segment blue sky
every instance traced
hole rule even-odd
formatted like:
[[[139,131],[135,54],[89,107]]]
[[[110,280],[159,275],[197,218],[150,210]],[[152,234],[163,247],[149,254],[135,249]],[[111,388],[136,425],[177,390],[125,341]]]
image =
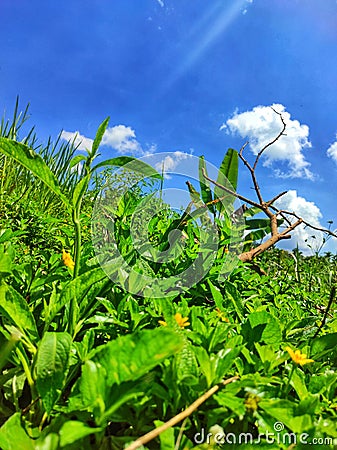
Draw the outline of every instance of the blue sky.
[[[239,149],[248,139],[251,145],[244,150],[247,158],[251,158],[266,141],[277,133],[281,125],[271,106],[282,113],[287,123],[287,134],[262,160],[257,174],[266,200],[282,190],[291,190],[282,205],[297,210],[316,224],[326,225],[329,219],[337,223],[335,202],[337,183],[337,0],[152,0],[30,0],[2,0],[0,4],[0,112],[11,112],[18,94],[22,107],[30,103],[31,125],[35,125],[38,136],[43,140],[64,130],[64,137],[72,137],[76,131],[82,136],[83,145],[90,143],[100,122],[107,116],[111,116],[110,127],[104,139],[103,156],[108,157],[124,154],[142,155],[148,152],[184,152],[204,156],[218,167],[228,147]],[[248,174],[241,166],[239,190],[246,195],[253,195]],[[297,235],[301,244],[310,234],[303,230]],[[330,241],[327,249],[336,250],[337,246]]]

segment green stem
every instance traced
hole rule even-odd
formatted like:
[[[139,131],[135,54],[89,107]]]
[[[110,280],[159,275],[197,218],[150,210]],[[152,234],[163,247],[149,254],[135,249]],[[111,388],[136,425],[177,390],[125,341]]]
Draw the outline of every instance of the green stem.
[[[74,255],[74,260],[75,264],[74,269],[73,278],[76,278],[78,276],[80,267],[81,249],[81,225],[79,217],[80,206],[82,206],[79,204],[77,209],[73,211],[72,215],[72,219],[74,224],[75,234]]]
[[[32,391],[35,390],[35,384],[27,362],[25,357],[21,350],[18,348],[17,347],[16,351],[21,363],[27,379],[29,385]]]
[[[285,388],[285,396],[289,395],[288,394],[288,391],[291,379],[294,372],[296,366],[294,365],[296,364],[292,364],[292,368],[289,375],[287,384]]]

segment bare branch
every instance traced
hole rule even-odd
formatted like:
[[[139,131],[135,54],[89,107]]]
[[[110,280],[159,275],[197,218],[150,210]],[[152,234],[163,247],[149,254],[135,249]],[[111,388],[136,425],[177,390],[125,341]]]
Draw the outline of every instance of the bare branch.
[[[152,430],[135,441],[130,444],[125,450],[135,450],[154,439],[156,437],[169,428],[170,428],[180,422],[184,419],[189,416],[204,402],[218,391],[221,386],[227,385],[239,379],[239,376],[233,376],[219,384],[215,385],[195,401],[187,408],[183,411],[162,425]]]
[[[284,132],[286,128],[286,124],[282,115],[282,114],[277,111],[273,108],[271,106],[271,108],[280,118],[283,125],[282,129],[278,135],[271,141],[262,148],[257,155],[253,167],[254,172],[256,168],[260,158],[267,148],[268,148],[280,139],[283,134],[284,136]]]

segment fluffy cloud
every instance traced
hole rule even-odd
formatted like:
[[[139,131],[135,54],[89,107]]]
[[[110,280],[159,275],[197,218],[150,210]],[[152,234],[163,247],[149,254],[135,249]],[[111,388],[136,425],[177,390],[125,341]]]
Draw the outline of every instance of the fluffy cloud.
[[[170,155],[166,156],[163,160],[155,164],[155,166],[156,170],[160,173],[164,172],[164,176],[167,178],[171,178],[170,177],[169,173],[175,172],[174,171],[180,162],[189,158],[193,155],[186,153],[180,151],[177,151],[170,153]]]
[[[282,128],[282,124],[279,115],[274,112],[281,113],[286,125],[285,134],[276,142],[266,150],[263,156],[263,165],[267,167],[272,167],[276,176],[284,178],[302,178],[313,179],[315,175],[309,170],[310,164],[303,155],[303,149],[311,147],[311,143],[308,139],[309,133],[309,129],[307,125],[301,124],[296,120],[292,120],[290,115],[282,104],[274,104],[271,106],[258,106],[249,111],[241,113],[235,112],[233,116],[224,124],[219,128],[233,134],[238,134],[243,138],[248,138],[251,151],[256,155],[265,145],[273,140],[278,135]]]
[[[336,141],[328,148],[327,153],[327,155],[332,158],[335,163],[337,163],[337,141]],[[337,136],[336,137],[337,139]]]
[[[131,127],[123,125],[117,125],[112,127],[107,128],[103,136],[101,144],[115,149],[118,153],[131,155],[142,156],[153,153],[156,149],[155,145],[148,146],[144,149],[136,137],[135,131]],[[78,150],[84,150],[92,148],[93,139],[91,139],[81,135],[78,131],[74,132],[63,131],[61,134],[61,139],[73,141],[77,147],[78,145]]]
[[[322,227],[319,220],[322,218],[322,214],[319,208],[315,204],[298,195],[296,190],[291,190],[276,202],[275,201],[275,206],[281,209],[296,213],[300,217],[312,225],[318,227]],[[301,225],[293,230],[291,239],[287,241],[282,241],[282,245],[287,247],[289,249],[293,249],[298,245],[299,249],[305,254],[312,254],[312,250],[318,249],[322,243],[323,233],[312,229],[303,225]],[[293,222],[298,219],[291,219]],[[308,244],[313,248],[311,250]]]
[[[76,146],[78,150],[91,150],[93,142],[93,139],[91,139],[81,135],[78,131],[72,132],[66,131],[62,131],[61,135],[61,139],[65,139],[64,140],[73,142],[75,146]]]
[[[136,138],[135,131],[131,127],[123,125],[117,125],[112,127],[107,128],[102,140],[102,145],[110,146],[115,149],[122,154],[127,154],[142,155],[144,152],[141,145]]]
[[[164,7],[164,1],[162,0],[157,0],[157,1],[161,7]]]

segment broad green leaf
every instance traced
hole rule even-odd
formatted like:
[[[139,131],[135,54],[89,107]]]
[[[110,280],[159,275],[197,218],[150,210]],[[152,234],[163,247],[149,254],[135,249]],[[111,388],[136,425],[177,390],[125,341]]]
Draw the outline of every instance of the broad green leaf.
[[[81,307],[84,302],[89,291],[94,285],[102,280],[106,279],[108,280],[106,273],[103,269],[99,267],[90,270],[80,275],[76,278],[68,282],[63,288],[59,295],[58,299],[51,305],[51,309],[48,315],[48,323],[50,324],[55,316],[65,305],[69,305],[73,299],[76,299],[78,305]],[[118,262],[119,261],[115,262],[115,266],[118,267]],[[112,274],[112,264],[110,268]]]
[[[65,332],[47,332],[43,337],[38,348],[36,363],[36,386],[46,411],[49,415],[51,410],[61,394],[68,371],[69,365],[69,360],[72,340],[70,335]]]
[[[201,192],[201,197],[204,203],[207,204],[209,210],[214,214],[215,210],[214,204],[208,204],[213,201],[213,197],[212,192],[210,188],[210,182],[205,178],[204,173],[208,176],[207,171],[206,163],[205,162],[204,156],[200,156],[199,161],[199,180]]]
[[[161,175],[151,166],[140,160],[138,160],[132,157],[122,156],[103,161],[92,168],[92,172],[98,169],[103,167],[110,166],[120,167],[127,166],[127,170],[136,172],[141,176],[140,180],[144,177],[161,178]]]
[[[310,353],[311,357],[318,359],[323,357],[325,355],[330,352],[334,349],[336,349],[337,339],[337,333],[331,333],[314,339],[311,344],[311,349]]]
[[[86,424],[82,422],[73,420],[69,420],[63,424],[59,432],[60,438],[60,447],[62,448],[79,440],[94,433],[102,432],[102,428],[96,428],[90,427]]]
[[[265,311],[257,311],[259,312],[254,312],[249,315],[248,319],[242,327],[242,333],[246,338],[248,343],[259,342],[263,342],[267,344],[275,344],[281,341],[282,335],[280,325],[278,320],[273,316],[269,313]]]
[[[10,417],[2,426],[0,429],[0,446],[1,450],[16,450],[20,449],[25,450],[35,450],[34,441],[30,439],[21,424],[21,414],[17,412]]]
[[[172,331],[162,328],[153,330],[142,330],[126,336],[122,336],[111,342],[96,349],[92,354],[92,359],[96,362],[100,363],[105,369],[107,373],[107,384],[111,385],[115,383],[119,384],[125,381],[136,380],[166,359],[180,350],[183,345],[183,340],[180,335]]]
[[[12,260],[11,256],[5,253],[0,253],[0,273],[6,274],[10,274],[11,273],[12,265]]]
[[[296,433],[302,433],[308,430],[312,427],[312,419],[310,415],[306,414],[298,416],[296,414],[296,403],[287,400],[279,399],[273,400],[272,398],[267,400],[263,400],[259,403],[259,407],[261,408],[271,416],[279,422],[281,422],[293,432]]]
[[[57,179],[41,156],[25,145],[12,140],[0,137],[0,152],[12,158],[31,172],[36,177],[48,186],[63,202],[69,208],[69,201],[67,198],[62,192]]]
[[[224,299],[223,295],[218,287],[217,287],[208,279],[207,281],[211,291],[213,299],[217,308],[221,310],[219,311],[224,311],[223,304]]]
[[[82,161],[86,159],[86,156],[82,155],[77,155],[75,156],[74,156],[71,160],[69,164],[69,168],[72,168],[78,164]]]
[[[103,414],[105,409],[104,398],[105,400],[106,384],[106,370],[99,364],[97,364],[88,359],[82,367],[82,373],[79,382],[79,389],[81,393],[81,399],[83,407],[90,408],[90,410],[96,407],[99,411],[99,415]]]
[[[160,450],[171,450],[175,448],[175,436],[174,429],[175,428],[171,427],[162,432],[159,436],[160,442]],[[164,424],[165,423],[159,420],[155,420],[154,423],[157,428],[158,428]]]
[[[235,360],[240,353],[242,348],[242,343],[243,339],[242,336],[235,336],[225,343],[225,348],[219,352],[216,356],[216,374],[218,378],[217,382],[219,382],[223,379],[227,377],[228,373],[235,361]]]
[[[0,309],[6,317],[10,320],[12,324],[16,327],[25,335],[29,332],[33,337],[37,337],[38,335],[34,317],[30,310],[26,300],[11,286],[5,283],[1,283],[0,286]]]
[[[217,183],[231,190],[236,191],[237,186],[238,172],[238,152],[235,150],[230,148],[227,152],[224,158],[220,167],[218,176]],[[217,211],[223,212],[225,208],[232,206],[235,200],[235,197],[219,187],[220,186],[214,186],[214,197],[219,199],[224,198],[216,204]]]
[[[95,155],[96,152],[102,140],[104,134],[106,130],[109,123],[110,117],[107,117],[100,125],[96,133],[96,135],[92,146],[91,155]]]

